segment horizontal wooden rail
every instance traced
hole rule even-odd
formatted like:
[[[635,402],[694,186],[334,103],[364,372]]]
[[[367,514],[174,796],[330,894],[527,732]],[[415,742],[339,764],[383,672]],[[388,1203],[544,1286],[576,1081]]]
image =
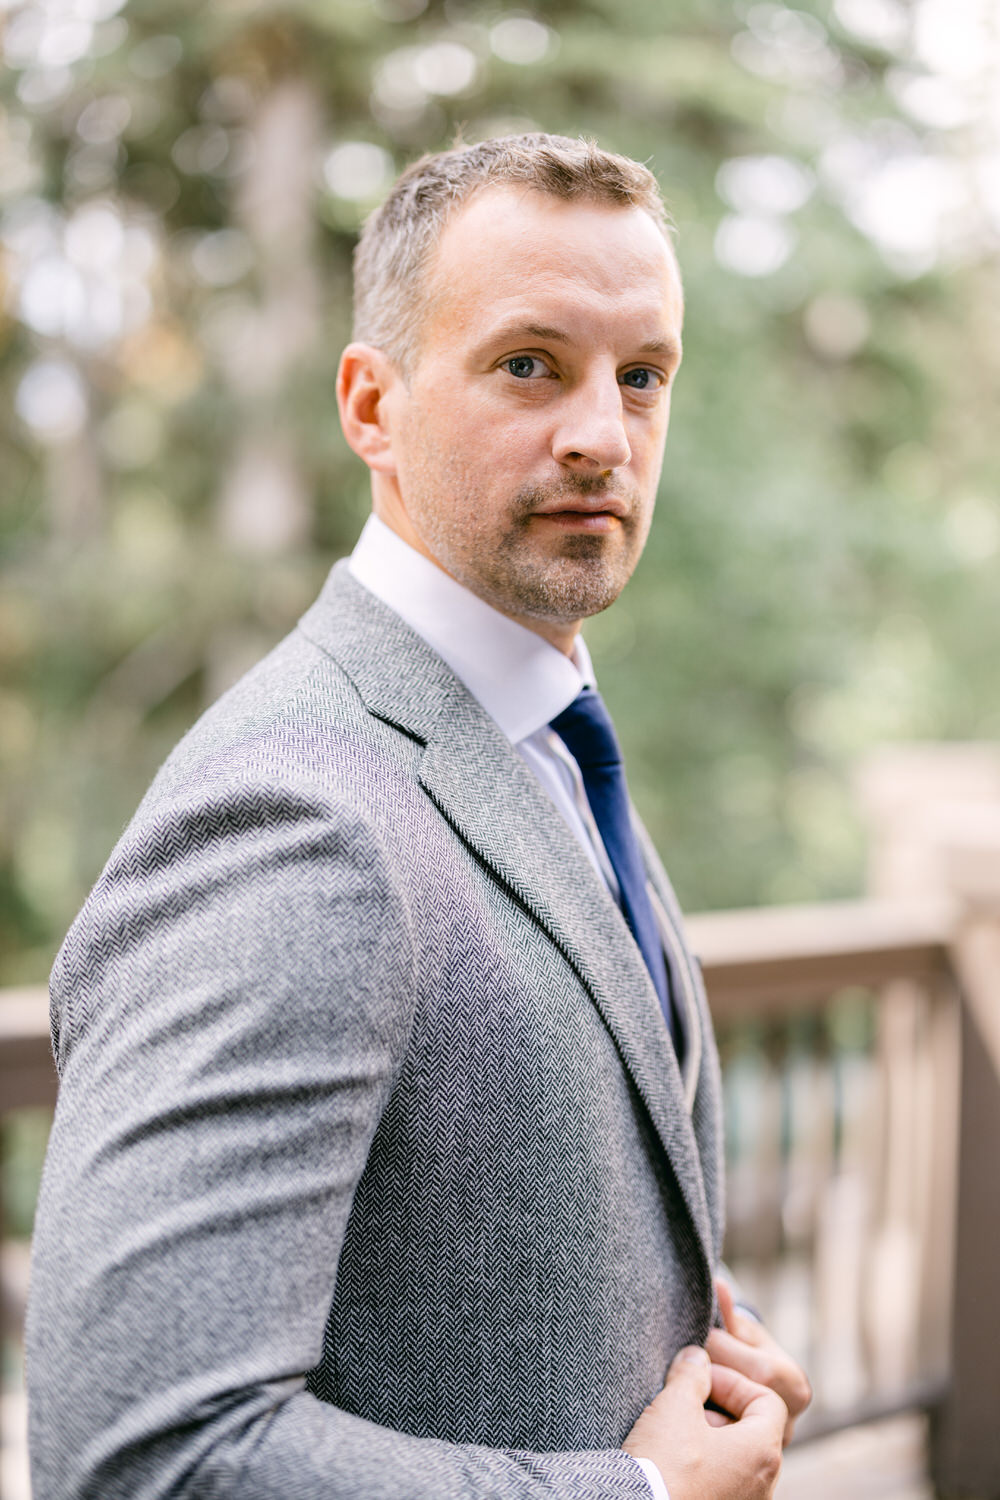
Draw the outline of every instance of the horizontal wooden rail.
[[[930,1412],[938,1406],[947,1394],[948,1382],[946,1377],[934,1380],[916,1381],[885,1397],[866,1399],[844,1408],[816,1412],[811,1407],[796,1424],[793,1442],[796,1447],[819,1441],[836,1433],[917,1411]]]
[[[686,924],[692,947],[702,963],[714,1017],[724,1023],[751,1016],[760,1018],[818,1007],[836,990],[851,985],[872,986],[903,976],[924,982],[940,976],[947,963],[946,950],[956,922],[950,903],[861,901],[703,913],[689,917]],[[47,992],[39,987],[0,991],[0,1109],[53,1104],[58,1080],[50,1052]]]
[[[718,1023],[783,1014],[821,1007],[836,990],[850,986],[874,987],[901,976],[925,983],[940,977],[948,965],[947,947],[955,929],[955,910],[949,902],[862,901],[726,911],[693,915],[685,922],[691,946],[701,962],[714,1018]]]

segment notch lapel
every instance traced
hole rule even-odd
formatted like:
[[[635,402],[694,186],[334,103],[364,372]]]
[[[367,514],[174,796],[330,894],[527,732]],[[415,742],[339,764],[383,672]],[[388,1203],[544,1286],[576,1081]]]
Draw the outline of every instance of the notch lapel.
[[[709,1265],[711,1238],[700,1160],[680,1070],[646,966],[609,891],[580,850],[577,841],[527,765],[460,683],[439,722],[420,763],[419,781],[449,824],[502,885],[510,890],[571,964],[601,1015],[644,1102],[677,1177]]]
[[[346,669],[370,711],[425,745],[418,769],[419,782],[445,819],[478,860],[542,928],[576,972],[600,1014],[644,1102],[676,1176],[709,1267],[713,1264],[711,1231],[699,1155],[680,1071],[647,969],[610,894],[541,785],[493,721],[437,654],[392,611],[356,582],[342,563],[334,569],[322,594],[300,624],[304,634]]]

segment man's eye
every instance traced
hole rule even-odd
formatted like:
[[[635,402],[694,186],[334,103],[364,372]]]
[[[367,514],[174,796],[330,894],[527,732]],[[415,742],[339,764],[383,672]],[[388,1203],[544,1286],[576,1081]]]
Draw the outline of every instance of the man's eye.
[[[621,378],[622,382],[635,390],[653,390],[663,385],[664,379],[660,372],[647,367],[637,367],[624,372]]]
[[[512,357],[505,361],[503,367],[512,375],[520,379],[532,379],[548,376],[551,372],[548,366],[540,358],[525,355]]]

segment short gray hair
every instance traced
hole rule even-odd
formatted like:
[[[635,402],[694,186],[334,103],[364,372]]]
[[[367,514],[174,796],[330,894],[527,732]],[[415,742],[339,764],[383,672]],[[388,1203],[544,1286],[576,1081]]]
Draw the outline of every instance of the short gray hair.
[[[518,185],[557,197],[645,210],[667,238],[671,226],[657,180],[645,165],[602,149],[593,142],[540,132],[492,139],[425,156],[408,167],[397,180],[385,202],[367,219],[354,256],[354,339],[382,349],[405,374],[414,360],[426,311],[426,275],[447,219],[479,190],[489,186]]]

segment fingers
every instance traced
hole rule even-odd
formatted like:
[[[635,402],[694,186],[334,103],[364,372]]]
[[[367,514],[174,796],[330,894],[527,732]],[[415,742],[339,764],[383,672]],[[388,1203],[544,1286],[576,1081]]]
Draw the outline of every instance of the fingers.
[[[704,1349],[692,1347],[683,1349],[671,1365],[664,1387],[642,1412],[621,1446],[635,1457],[649,1459],[656,1465],[673,1500],[770,1500],[781,1468],[781,1438],[786,1412],[780,1398],[735,1370],[711,1364]],[[733,1416],[705,1407],[709,1400]]]
[[[728,1282],[722,1277],[716,1277],[715,1282],[715,1291],[724,1326],[730,1333],[734,1332],[733,1323],[735,1312],[732,1290]]]
[[[791,1440],[797,1419],[810,1403],[812,1395],[810,1384],[803,1370],[764,1331],[761,1346],[756,1347],[723,1330],[713,1328],[707,1341],[707,1347],[714,1369],[727,1369],[758,1386],[767,1387],[780,1398],[786,1413],[783,1437],[785,1446]]]
[[[704,1424],[704,1404],[709,1397],[712,1383],[712,1368],[706,1351],[698,1346],[687,1346],[679,1351],[669,1368],[664,1386],[640,1415],[622,1446],[635,1456],[652,1459],[664,1473],[663,1465],[675,1445],[696,1443]],[[679,1446],[673,1457],[678,1458]]]
[[[756,1321],[741,1314],[736,1310],[732,1286],[723,1278],[718,1276],[715,1280],[716,1295],[725,1330],[730,1334],[752,1344],[758,1343],[764,1331]]]
[[[714,1364],[733,1369],[756,1383],[770,1388],[782,1398],[792,1419],[801,1414],[811,1400],[811,1387],[801,1367],[789,1356],[762,1330],[763,1337],[759,1345],[752,1345],[724,1330],[712,1329],[706,1345],[710,1357]]]
[[[668,1371],[665,1385],[661,1394],[672,1392],[675,1400],[684,1400],[689,1404],[702,1408],[710,1393],[712,1382],[712,1371],[709,1356],[703,1348],[692,1344],[681,1349],[675,1357]]]
[[[693,1345],[682,1348],[675,1357],[668,1371],[664,1385],[650,1405],[650,1413],[670,1421],[690,1424],[702,1421],[705,1414],[705,1403],[709,1400],[712,1384],[712,1365],[705,1349]]]
[[[690,1424],[702,1420],[705,1402],[709,1399],[712,1383],[712,1365],[704,1348],[692,1345],[682,1348],[675,1357],[667,1373],[665,1384],[646,1410],[652,1419]]]
[[[774,1390],[784,1401],[789,1413],[786,1441],[790,1438],[795,1418],[803,1412],[812,1399],[811,1386],[803,1370],[756,1320],[744,1316],[736,1311],[732,1288],[726,1280],[720,1277],[715,1282],[720,1312],[725,1326],[724,1330],[713,1329],[707,1342],[707,1348],[713,1361],[737,1370],[751,1379]]]
[[[710,1398],[740,1423],[760,1426],[768,1439],[781,1443],[789,1412],[780,1396],[731,1367],[712,1364]]]
[[[764,1351],[725,1330],[712,1329],[706,1342],[706,1348],[712,1362],[733,1368],[760,1384],[772,1387],[775,1373],[773,1362]]]

